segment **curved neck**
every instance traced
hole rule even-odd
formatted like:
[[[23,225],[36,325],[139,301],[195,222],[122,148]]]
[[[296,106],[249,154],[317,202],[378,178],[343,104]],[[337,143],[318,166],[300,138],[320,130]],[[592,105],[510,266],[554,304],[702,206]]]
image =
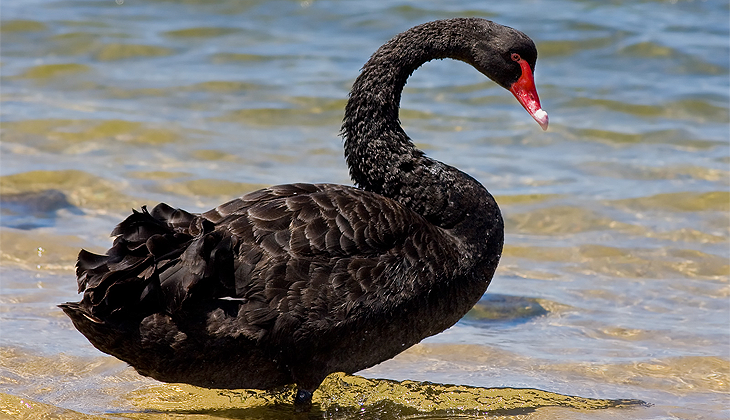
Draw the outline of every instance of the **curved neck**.
[[[418,26],[398,35],[376,51],[363,68],[353,85],[346,108],[342,131],[345,141],[345,154],[353,181],[362,188],[381,193],[389,175],[393,173],[393,169],[423,157],[423,153],[415,147],[400,125],[399,108],[402,90],[409,76],[424,63],[433,59],[452,58],[465,60],[459,41],[459,25],[454,25],[453,32],[432,23]]]
[[[408,77],[421,65],[433,59],[452,58],[468,62],[473,61],[464,45],[470,45],[469,25],[464,25],[464,18],[450,21],[432,22],[415,27],[397,36],[384,45],[371,57],[354,83],[346,109],[342,129],[345,145],[345,155],[353,181],[362,188],[395,199],[425,217],[433,224],[448,228],[453,227],[471,213],[478,211],[477,206],[487,206],[494,202],[484,187],[471,177],[454,168],[429,158],[416,148],[400,125],[398,113],[401,94]]]

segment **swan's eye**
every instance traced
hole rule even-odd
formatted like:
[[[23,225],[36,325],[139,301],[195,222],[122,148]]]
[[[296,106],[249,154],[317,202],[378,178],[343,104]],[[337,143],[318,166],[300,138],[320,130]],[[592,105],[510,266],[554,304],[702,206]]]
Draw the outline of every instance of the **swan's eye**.
[[[512,53],[511,55],[511,59],[516,62],[518,62],[522,60],[521,56],[517,53]]]

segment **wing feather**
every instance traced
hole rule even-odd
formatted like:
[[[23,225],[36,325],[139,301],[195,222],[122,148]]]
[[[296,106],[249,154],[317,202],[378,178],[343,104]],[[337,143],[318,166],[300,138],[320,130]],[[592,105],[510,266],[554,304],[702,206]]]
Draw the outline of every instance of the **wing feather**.
[[[254,191],[197,216],[162,204],[150,211],[134,212],[114,230],[115,244],[104,257],[81,251],[77,267],[78,281],[92,314],[137,313],[140,317],[159,312],[170,314],[210,307],[217,299],[225,302],[226,309],[238,304],[238,311],[217,311],[215,316],[219,331],[238,331],[256,340],[267,339],[272,345],[288,343],[317,329],[338,327],[358,320],[352,318],[354,308],[364,305],[388,311],[430,285],[423,278],[416,284],[414,270],[435,272],[433,264],[456,259],[444,256],[453,251],[449,236],[397,202],[355,188],[328,184],[290,184]]]

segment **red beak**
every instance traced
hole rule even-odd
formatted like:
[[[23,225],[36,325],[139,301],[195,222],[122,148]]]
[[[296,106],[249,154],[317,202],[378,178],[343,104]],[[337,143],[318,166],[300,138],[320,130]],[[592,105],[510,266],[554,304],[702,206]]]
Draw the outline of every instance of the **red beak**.
[[[547,130],[548,126],[548,114],[541,107],[539,97],[537,93],[534,81],[533,73],[528,63],[521,58],[518,62],[522,69],[522,75],[509,89],[520,103],[540,126],[543,130]]]

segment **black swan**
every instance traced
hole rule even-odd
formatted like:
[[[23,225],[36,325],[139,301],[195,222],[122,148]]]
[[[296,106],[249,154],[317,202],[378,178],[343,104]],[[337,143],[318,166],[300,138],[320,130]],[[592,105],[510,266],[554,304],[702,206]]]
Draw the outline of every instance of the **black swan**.
[[[351,91],[342,128],[346,160],[356,187],[330,184],[285,184],[252,192],[201,214],[192,214],[162,203],[150,210],[135,211],[113,230],[114,243],[104,256],[80,251],[76,271],[82,302],[59,305],[95,347],[132,365],[139,373],[166,382],[182,382],[203,387],[268,389],[296,383],[295,407],[309,407],[312,394],[330,372],[354,373],[391,358],[413,345],[452,326],[480,299],[493,277],[503,247],[503,220],[495,200],[479,182],[457,169],[429,158],[416,148],[399,124],[398,112],[402,90],[410,74],[428,60],[450,58],[464,61],[511,92],[544,130],[549,120],[539,101],[532,76],[538,52],[530,38],[516,30],[479,18],[459,18],[424,23],[401,33],[378,49],[364,66]]]

